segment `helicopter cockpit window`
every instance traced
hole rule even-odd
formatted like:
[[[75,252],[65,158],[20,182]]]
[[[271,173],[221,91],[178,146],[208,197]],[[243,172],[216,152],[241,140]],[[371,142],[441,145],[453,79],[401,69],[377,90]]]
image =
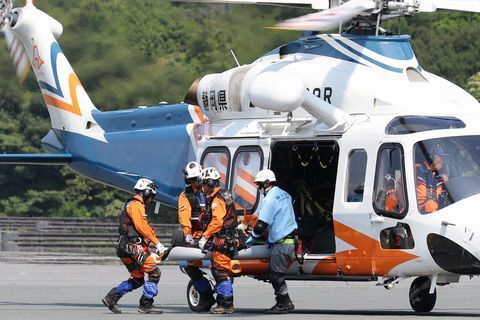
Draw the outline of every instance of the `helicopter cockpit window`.
[[[246,211],[247,214],[251,214],[254,210],[258,201],[258,190],[254,182],[256,175],[263,165],[263,154],[261,148],[254,146],[249,147],[242,147],[238,149],[234,156],[232,174],[232,191],[234,202],[234,204],[238,214],[242,214]]]
[[[220,185],[224,188],[228,185],[227,177],[229,172],[228,172],[230,164],[230,154],[228,148],[220,147],[214,147],[212,148],[207,148],[203,155],[202,154],[201,164],[203,168],[212,167],[216,168],[219,173],[221,177],[220,181]]]
[[[380,147],[377,159],[377,164],[375,180],[375,189],[373,195],[373,205],[374,209],[377,214],[394,218],[402,219],[407,214],[408,205],[406,197],[404,164],[403,163],[403,150],[401,146],[397,144],[385,144]]]
[[[466,126],[464,122],[459,119],[455,117],[425,116],[403,116],[394,118],[387,126],[386,129],[386,134],[391,135],[400,135],[433,130],[448,129],[465,128]]]
[[[349,155],[347,171],[347,175],[346,188],[347,186],[346,199],[344,199],[348,202],[363,202],[364,187],[367,159],[367,154],[365,150],[361,149],[357,149],[351,151]]]
[[[418,208],[421,214],[433,213],[446,207],[451,204],[480,193],[480,136],[462,136],[458,137],[448,137],[425,140],[417,142],[414,146],[415,178],[415,184]]]

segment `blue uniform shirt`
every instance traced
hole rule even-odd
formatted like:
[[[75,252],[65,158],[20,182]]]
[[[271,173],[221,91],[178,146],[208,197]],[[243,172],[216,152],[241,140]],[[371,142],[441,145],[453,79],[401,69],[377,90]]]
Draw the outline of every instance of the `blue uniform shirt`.
[[[274,243],[282,239],[296,229],[297,229],[297,225],[292,204],[292,199],[289,194],[278,187],[274,186],[267,194],[263,200],[259,216],[259,220],[261,220],[268,224],[268,240],[270,243]]]

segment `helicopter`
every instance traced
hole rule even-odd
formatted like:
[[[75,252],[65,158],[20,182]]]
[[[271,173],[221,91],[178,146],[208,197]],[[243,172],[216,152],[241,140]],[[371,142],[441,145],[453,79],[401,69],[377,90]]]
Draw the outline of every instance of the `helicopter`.
[[[254,2],[306,4],[322,11],[280,22],[275,28],[315,31],[264,54],[252,63],[198,78],[190,87],[182,103],[104,112],[99,111],[90,99],[57,42],[63,30],[60,23],[27,1],[24,7],[12,9],[11,1],[1,0],[0,5],[0,26],[30,62],[50,115],[52,128],[42,140],[46,154],[0,155],[2,164],[61,164],[84,176],[126,191],[130,191],[139,177],[150,177],[158,186],[156,202],[174,206],[185,183],[180,173],[188,161],[197,161],[204,167],[215,167],[221,174],[222,185],[232,191],[239,219],[245,221],[258,212],[262,196],[255,187],[254,178],[260,169],[269,168],[275,172],[279,186],[291,194],[303,248],[302,259],[290,265],[286,280],[370,281],[388,289],[409,278],[414,278],[409,291],[410,305],[415,312],[429,312],[435,307],[437,286],[459,282],[460,277],[480,275],[480,221],[475,212],[480,203],[480,103],[467,92],[450,82],[424,70],[418,63],[407,35],[392,35],[381,27],[381,22],[389,18],[445,9],[480,12],[480,1],[417,0],[283,1],[212,1],[228,3]],[[424,211],[419,195],[418,166],[434,157],[432,149],[442,150],[444,174],[448,177],[441,195],[445,202],[433,210]],[[269,253],[268,244],[258,244],[239,252],[232,262],[232,276],[248,276],[266,280]],[[212,255],[197,248],[175,246],[170,249],[168,260],[208,260]],[[191,285],[187,288],[189,306],[195,311],[195,292]],[[339,26],[339,34],[318,33]],[[17,74],[22,75],[23,71],[17,59]],[[138,155],[133,159],[127,156],[130,151]],[[157,159],[153,167],[149,159]]]

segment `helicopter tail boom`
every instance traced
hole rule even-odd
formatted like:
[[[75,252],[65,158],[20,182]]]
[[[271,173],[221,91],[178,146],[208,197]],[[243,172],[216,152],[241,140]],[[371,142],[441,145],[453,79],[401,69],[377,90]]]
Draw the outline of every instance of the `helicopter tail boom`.
[[[99,139],[103,139],[103,133],[92,116],[92,111],[97,110],[88,96],[62,51],[57,41],[63,30],[62,25],[53,18],[38,9],[31,3],[21,8],[14,9],[10,14],[10,20],[7,26],[15,38],[20,41],[29,59],[49,112],[53,129],[78,133]]]

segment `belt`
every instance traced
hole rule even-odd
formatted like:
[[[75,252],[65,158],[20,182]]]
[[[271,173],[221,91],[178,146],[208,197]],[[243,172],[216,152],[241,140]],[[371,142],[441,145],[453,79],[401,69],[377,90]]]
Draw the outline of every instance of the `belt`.
[[[295,244],[295,239],[291,238],[284,238],[276,242],[276,244]]]

